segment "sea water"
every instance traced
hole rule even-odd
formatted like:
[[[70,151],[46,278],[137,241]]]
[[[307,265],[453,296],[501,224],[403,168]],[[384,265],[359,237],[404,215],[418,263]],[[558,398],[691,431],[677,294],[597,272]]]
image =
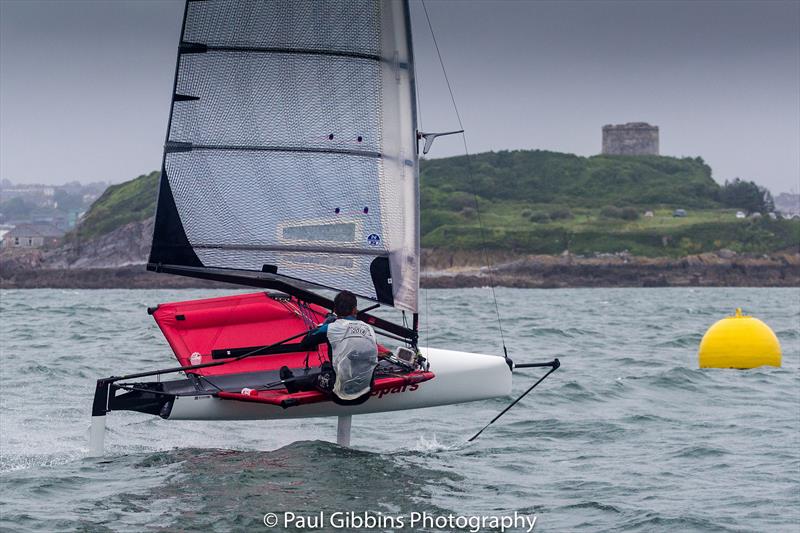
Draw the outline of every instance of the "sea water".
[[[296,520],[320,519],[318,530],[362,531],[368,521],[376,529],[470,530],[499,531],[506,526],[488,519],[535,518],[535,531],[799,531],[800,521],[800,289],[703,289],[638,289],[496,290],[509,355],[517,362],[562,361],[562,367],[470,445],[464,441],[507,405],[511,398],[413,411],[355,416],[350,449],[335,446],[335,419],[232,422],[172,422],[137,413],[113,412],[108,417],[107,455],[98,459],[85,457],[95,378],[171,366],[176,361],[145,307],[163,302],[223,295],[223,290],[17,290],[2,292],[2,357],[0,365],[0,529],[12,531],[259,531],[275,516],[276,530],[309,531]],[[450,349],[500,354],[502,346],[490,289],[422,291],[422,344]],[[773,327],[783,346],[783,367],[747,370],[698,370],[696,349],[706,328],[739,306]],[[515,374],[514,395],[522,393],[544,370],[531,368]],[[526,531],[524,521],[505,530]],[[412,517],[431,517],[431,521],[411,523]]]

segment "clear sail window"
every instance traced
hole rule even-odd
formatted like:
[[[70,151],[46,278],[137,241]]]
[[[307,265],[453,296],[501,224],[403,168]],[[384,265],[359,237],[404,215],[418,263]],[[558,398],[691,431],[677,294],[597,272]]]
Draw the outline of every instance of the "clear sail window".
[[[283,227],[282,233],[283,239],[292,240],[315,241],[355,242],[355,223],[342,223],[340,224],[319,224],[307,225],[287,226]]]
[[[297,264],[312,266],[326,266],[336,268],[350,269],[354,267],[354,262],[350,257],[331,254],[292,254],[285,257],[287,261]]]

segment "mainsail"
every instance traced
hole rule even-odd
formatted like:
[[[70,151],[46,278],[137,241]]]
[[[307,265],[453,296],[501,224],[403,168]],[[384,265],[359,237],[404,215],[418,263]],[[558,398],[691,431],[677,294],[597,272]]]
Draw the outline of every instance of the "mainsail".
[[[322,287],[350,290],[358,295],[416,313],[419,278],[419,212],[415,90],[408,2],[391,0],[187,0],[177,62],[171,114],[165,147],[154,234],[148,269],[191,275],[224,268],[233,280],[240,274],[244,283],[255,275],[302,281]]]

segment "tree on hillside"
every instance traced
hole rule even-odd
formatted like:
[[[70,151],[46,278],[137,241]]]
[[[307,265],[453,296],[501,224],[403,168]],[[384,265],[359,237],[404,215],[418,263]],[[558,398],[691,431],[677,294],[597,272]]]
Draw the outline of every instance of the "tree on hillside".
[[[771,193],[764,187],[758,186],[754,181],[746,181],[738,177],[731,181],[726,181],[720,192],[720,200],[725,206],[743,209],[752,212],[768,213],[774,210],[774,203]]]
[[[71,194],[63,189],[60,188],[55,190],[54,199],[58,209],[63,212],[67,212],[79,210],[83,209],[83,197],[79,194]]]
[[[7,219],[20,218],[24,218],[30,215],[35,206],[18,197],[14,197],[6,201],[0,202],[0,211]]]

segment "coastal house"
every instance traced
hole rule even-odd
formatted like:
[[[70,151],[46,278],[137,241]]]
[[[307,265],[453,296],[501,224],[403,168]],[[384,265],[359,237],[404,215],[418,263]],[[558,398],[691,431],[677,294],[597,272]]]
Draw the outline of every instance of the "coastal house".
[[[13,229],[7,232],[3,236],[2,244],[3,248],[39,248],[44,246],[57,244],[64,231],[50,224],[20,224]]]
[[[1,245],[4,235],[14,228],[16,226],[9,224],[0,224],[0,243]]]

